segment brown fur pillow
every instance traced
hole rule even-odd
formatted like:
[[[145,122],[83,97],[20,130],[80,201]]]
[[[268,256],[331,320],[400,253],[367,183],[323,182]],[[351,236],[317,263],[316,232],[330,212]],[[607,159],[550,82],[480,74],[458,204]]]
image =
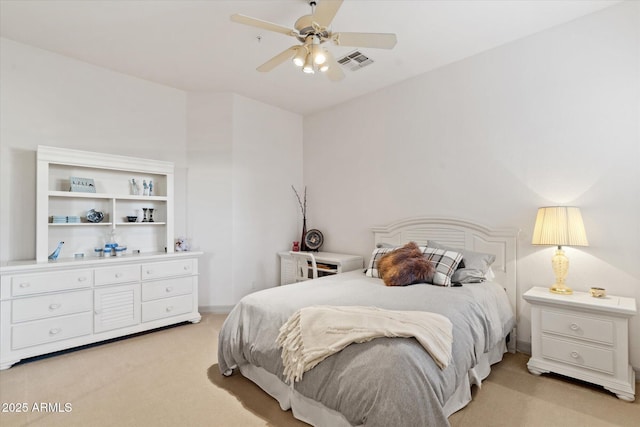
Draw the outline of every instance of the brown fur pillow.
[[[415,242],[410,242],[404,246],[386,254],[379,259],[377,266],[380,275],[386,286],[404,286],[419,283],[431,283],[435,273],[435,269],[431,262],[425,258],[418,246]]]

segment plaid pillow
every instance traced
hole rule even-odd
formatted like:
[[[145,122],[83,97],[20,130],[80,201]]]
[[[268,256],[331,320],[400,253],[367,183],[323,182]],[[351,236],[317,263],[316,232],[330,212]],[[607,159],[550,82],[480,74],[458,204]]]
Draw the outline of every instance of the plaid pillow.
[[[366,270],[365,275],[371,277],[377,278],[381,278],[381,277],[378,271],[377,264],[380,258],[386,254],[395,250],[398,247],[382,247],[380,248],[376,248],[373,252],[369,264],[368,268]]]
[[[462,254],[451,250],[419,246],[424,255],[433,265],[436,271],[433,280],[433,285],[446,286],[451,286],[452,282],[451,278],[462,258]],[[398,247],[375,248],[372,254],[369,265],[365,273],[368,277],[381,278],[377,265],[379,259],[386,254],[395,250]]]
[[[423,255],[434,265],[436,272],[433,278],[433,284],[443,286],[451,286],[452,282],[451,278],[463,257],[462,254],[451,250],[428,247],[423,247]]]

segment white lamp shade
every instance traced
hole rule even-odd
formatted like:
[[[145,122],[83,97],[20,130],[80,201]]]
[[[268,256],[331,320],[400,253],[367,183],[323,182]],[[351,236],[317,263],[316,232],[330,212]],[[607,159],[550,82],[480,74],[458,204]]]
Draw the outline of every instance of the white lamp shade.
[[[296,49],[296,53],[293,58],[293,62],[296,66],[301,67],[304,65],[306,56],[307,53],[305,48],[301,46]]]
[[[557,206],[551,207],[541,207],[538,211],[531,244],[538,245],[571,246],[588,246],[588,242],[581,214],[579,208],[575,207]]]
[[[323,48],[318,45],[313,45],[313,55],[315,64],[320,65],[324,64],[326,60],[326,56],[324,52]]]
[[[312,55],[310,54],[308,54],[305,61],[303,68],[303,72],[310,74],[313,74],[314,72],[313,62]]]

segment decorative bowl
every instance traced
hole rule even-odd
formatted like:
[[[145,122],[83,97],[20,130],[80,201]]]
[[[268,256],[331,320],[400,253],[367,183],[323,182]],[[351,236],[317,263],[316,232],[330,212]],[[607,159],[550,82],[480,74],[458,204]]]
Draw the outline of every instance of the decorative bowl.
[[[87,214],[87,219],[88,221],[93,223],[97,223],[101,222],[104,218],[104,214],[101,212],[94,209],[90,209]]]
[[[138,217],[136,216],[128,216],[126,217],[128,221],[129,222],[136,222]]]
[[[606,296],[606,291],[604,288],[596,287],[591,287],[590,289],[590,293],[592,297],[598,298],[602,298]]]

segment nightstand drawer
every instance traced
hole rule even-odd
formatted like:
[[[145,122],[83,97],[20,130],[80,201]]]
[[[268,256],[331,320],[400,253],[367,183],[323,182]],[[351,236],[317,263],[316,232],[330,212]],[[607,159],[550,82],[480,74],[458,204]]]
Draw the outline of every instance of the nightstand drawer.
[[[37,297],[17,299],[12,301],[12,322],[15,323],[58,316],[83,312],[91,312],[93,309],[93,294],[91,290],[84,290],[80,291],[47,295]]]
[[[542,331],[591,341],[613,345],[614,343],[614,325],[611,321],[565,313],[543,309],[541,319]]]
[[[614,354],[613,350],[585,345],[574,342],[551,338],[544,335],[541,340],[542,352],[543,357],[582,367],[613,374],[614,370]]]

